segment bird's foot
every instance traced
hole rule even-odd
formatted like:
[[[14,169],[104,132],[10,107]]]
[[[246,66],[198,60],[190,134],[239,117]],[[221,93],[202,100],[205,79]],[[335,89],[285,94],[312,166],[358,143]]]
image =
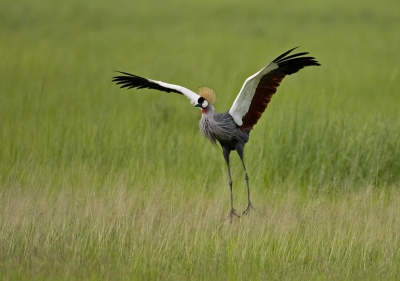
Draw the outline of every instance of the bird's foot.
[[[229,218],[230,222],[231,224],[234,216],[235,217],[241,218],[240,217],[236,212],[236,210],[232,208],[228,216],[225,220]]]
[[[247,215],[250,210],[251,209],[255,210],[255,209],[250,201],[249,200],[248,205],[246,209],[242,214],[245,215]]]

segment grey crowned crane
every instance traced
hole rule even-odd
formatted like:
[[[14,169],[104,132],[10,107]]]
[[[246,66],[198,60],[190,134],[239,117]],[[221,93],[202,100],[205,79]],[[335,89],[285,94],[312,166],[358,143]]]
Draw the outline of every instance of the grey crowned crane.
[[[253,207],[250,198],[249,179],[244,161],[244,146],[248,141],[250,132],[256,124],[267,107],[271,99],[284,77],[296,73],[301,69],[308,66],[318,66],[320,65],[314,57],[308,56],[306,52],[289,55],[296,47],[279,56],[269,64],[255,74],[246,79],[231,108],[226,113],[217,113],[213,105],[217,99],[214,90],[208,87],[201,87],[198,94],[184,87],[141,77],[124,72],[119,72],[124,75],[115,76],[112,81],[124,88],[130,89],[133,88],[141,89],[145,88],[168,92],[172,92],[186,96],[194,106],[201,108],[202,116],[200,122],[200,130],[206,138],[210,140],[213,145],[219,142],[222,148],[223,155],[227,165],[229,179],[231,206],[229,216],[231,223],[233,217],[239,217],[233,205],[232,179],[230,169],[229,159],[231,151],[236,150],[241,160],[245,174],[245,179],[247,188],[248,204],[243,214],[247,214]]]

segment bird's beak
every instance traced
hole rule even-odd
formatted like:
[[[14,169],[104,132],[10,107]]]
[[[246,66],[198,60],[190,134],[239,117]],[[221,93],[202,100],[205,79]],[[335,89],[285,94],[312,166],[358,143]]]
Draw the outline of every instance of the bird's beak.
[[[198,103],[193,106],[195,107],[201,107],[201,105],[202,104]]]

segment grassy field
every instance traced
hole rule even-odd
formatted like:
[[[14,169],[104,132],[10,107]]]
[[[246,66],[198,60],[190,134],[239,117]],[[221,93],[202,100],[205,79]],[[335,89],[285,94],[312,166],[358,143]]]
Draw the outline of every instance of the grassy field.
[[[400,94],[399,51],[400,5],[396,0],[374,1],[304,1],[289,4],[281,1],[167,1],[68,1],[55,4],[45,0],[15,2],[7,0],[0,3],[0,125],[0,280],[365,280],[395,280],[400,278]],[[299,51],[308,51],[320,61],[321,67],[311,67],[285,79],[261,120],[253,131],[245,153],[255,211],[231,224],[225,219],[229,210],[228,178],[221,149],[214,149],[198,131],[199,111],[192,108],[188,100],[177,95],[145,90],[123,91],[110,82],[117,69],[195,89],[205,84],[214,87],[219,98],[215,106],[219,112],[228,110],[245,79],[285,51],[299,45]],[[241,211],[247,206],[244,176],[238,156],[232,154],[235,208]]]

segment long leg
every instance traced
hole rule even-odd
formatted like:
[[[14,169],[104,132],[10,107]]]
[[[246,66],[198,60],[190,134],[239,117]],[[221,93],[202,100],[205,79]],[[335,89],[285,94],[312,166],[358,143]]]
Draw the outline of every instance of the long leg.
[[[232,218],[233,216],[240,217],[236,212],[236,211],[233,206],[233,196],[232,183],[232,179],[230,169],[229,158],[231,150],[225,147],[223,147],[223,155],[227,165],[229,178],[229,182],[231,199],[231,210],[229,215],[230,221],[231,222],[232,222]]]
[[[237,144],[235,148],[241,160],[245,173],[245,179],[247,187],[248,199],[248,205],[246,209],[243,213],[243,214],[247,214],[252,208],[254,211],[254,208],[250,200],[250,196],[249,181],[248,173],[247,172],[244,161],[244,145],[240,144]]]

